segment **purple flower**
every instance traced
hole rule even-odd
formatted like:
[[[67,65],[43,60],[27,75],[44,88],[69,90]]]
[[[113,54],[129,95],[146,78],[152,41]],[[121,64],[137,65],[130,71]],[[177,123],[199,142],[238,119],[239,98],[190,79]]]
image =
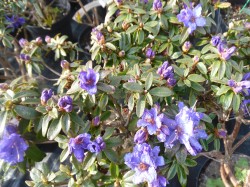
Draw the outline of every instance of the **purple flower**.
[[[189,51],[192,46],[191,42],[189,41],[187,41],[183,44],[182,49],[184,53],[185,51],[185,53]]]
[[[24,154],[28,147],[28,145],[22,137],[18,134],[14,132],[15,133],[12,133],[8,136],[4,136],[2,140],[0,140],[0,159],[2,159],[12,165],[14,165],[24,160]]]
[[[73,153],[76,158],[79,162],[82,162],[84,158],[85,154],[84,156],[85,150],[87,150],[88,145],[91,143],[90,138],[91,140],[91,135],[87,133],[83,133],[85,134],[81,134],[74,138],[70,138],[68,146],[69,148],[69,153],[71,154]]]
[[[50,98],[52,97],[53,93],[52,89],[44,89],[42,92],[40,99],[42,104],[45,105]]]
[[[221,138],[225,138],[227,134],[227,131],[223,129],[218,129],[217,132],[218,132],[218,136]]]
[[[146,51],[146,57],[151,59],[155,57],[155,53],[151,48],[147,48]]]
[[[156,133],[157,129],[161,127],[161,123],[160,119],[157,115],[157,109],[155,108],[151,108],[150,110],[146,109],[145,110],[142,116],[142,119],[138,120],[137,125],[137,127],[146,127],[149,134],[152,135]]]
[[[22,37],[19,41],[19,45],[23,48],[27,45],[28,45],[29,42],[25,39],[23,38]]]
[[[243,112],[244,112],[244,116],[250,116],[249,107],[250,103],[250,99],[244,99],[241,103],[240,107]]]
[[[71,112],[73,109],[73,103],[72,105],[73,101],[72,98],[69,96],[65,96],[61,97],[58,101],[58,103],[59,109],[67,112]]]
[[[180,101],[178,105],[179,107],[179,113],[176,115],[175,120],[173,120],[166,118],[163,119],[165,124],[168,124],[168,126],[170,130],[170,134],[165,142],[165,147],[170,148],[174,146],[176,141],[178,140],[181,144],[184,144],[189,153],[194,156],[203,149],[198,140],[199,139],[206,139],[207,135],[204,129],[202,129],[199,125],[200,119],[202,119],[203,115],[202,113],[196,112],[191,109],[187,107],[181,102]]]
[[[93,121],[93,125],[96,126],[98,126],[100,122],[100,118],[101,117],[97,116],[95,117],[94,117]]]
[[[187,27],[188,27],[188,31],[190,34],[198,27],[202,27],[206,25],[206,19],[200,15],[202,10],[201,4],[198,4],[197,6],[193,8],[189,8],[187,5],[186,8],[181,10],[180,14],[177,15],[179,22],[183,22],[184,26]]]
[[[217,46],[221,41],[221,37],[219,36],[213,36],[211,40],[211,44],[214,46]]]
[[[229,60],[234,52],[236,51],[236,47],[234,46],[233,46],[229,48],[228,47],[226,44],[227,43],[221,42],[220,42],[217,47],[218,50],[220,54],[221,58],[221,59],[225,60]]]
[[[29,61],[30,60],[30,56],[25,54],[21,53],[19,56],[20,59],[24,61]]]
[[[127,153],[124,158],[125,162],[125,164],[133,170],[135,171],[133,181],[136,185],[137,184],[145,182],[152,183],[157,180],[157,174],[156,170],[159,166],[163,166],[164,164],[164,160],[162,156],[158,156],[158,155],[160,151],[159,147],[157,146],[152,149],[149,144],[145,143],[141,144],[137,144],[134,148],[132,153]]]
[[[98,136],[95,140],[95,141],[89,143],[87,147],[87,148],[90,152],[98,154],[100,152],[105,149],[106,145],[101,136]]]
[[[13,28],[13,30],[18,28],[24,24],[25,23],[25,19],[23,17],[19,17],[15,15],[13,15],[10,17],[6,16],[7,23],[8,21],[9,23],[8,27],[11,28]]]
[[[99,73],[97,73],[92,69],[87,69],[89,70],[80,72],[79,77],[80,83],[80,87],[85,90],[91,95],[96,94],[97,90],[97,85],[96,85],[99,79]]]
[[[11,123],[10,123],[5,126],[4,135],[2,136],[9,136],[14,133],[17,133],[17,126]]]
[[[116,0],[116,2],[118,5],[122,4],[123,0]]]
[[[233,91],[236,93],[242,93],[246,96],[250,95],[250,80],[243,79],[245,78],[243,77],[242,81],[238,82],[235,81],[231,79],[232,80],[228,80],[228,84],[231,88],[232,86]]]
[[[136,133],[134,137],[134,142],[140,144],[144,143],[147,139],[148,137],[148,133],[146,129],[142,128],[140,129],[136,132]]]
[[[245,22],[244,25],[245,28],[249,30],[250,28],[250,22]]]
[[[156,178],[158,179],[149,184],[149,187],[166,187],[167,183],[168,185],[169,183],[166,179],[166,178],[160,175]]]
[[[169,65],[168,61],[165,61],[162,66],[158,68],[157,72],[160,76],[166,80],[167,80],[167,85],[172,87],[173,86],[176,84],[176,79],[174,77],[174,72],[173,67]]]
[[[161,11],[162,7],[162,3],[161,0],[154,0],[153,5],[153,9],[156,11]]]

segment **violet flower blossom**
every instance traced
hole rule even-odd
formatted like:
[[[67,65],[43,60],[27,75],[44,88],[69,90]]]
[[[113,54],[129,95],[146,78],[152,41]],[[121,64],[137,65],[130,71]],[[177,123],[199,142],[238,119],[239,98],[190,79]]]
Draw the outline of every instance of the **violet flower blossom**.
[[[177,15],[179,22],[183,22],[184,26],[187,27],[188,27],[188,31],[190,34],[198,28],[196,27],[202,27],[206,25],[206,20],[201,14],[202,9],[201,4],[199,4],[195,7],[193,8],[189,8],[187,5],[184,10],[183,8],[180,13],[180,14]]]
[[[70,138],[68,145],[70,155],[71,154],[73,153],[76,159],[80,162],[82,162],[85,156],[84,154],[87,149],[88,145],[91,143],[90,138],[91,140],[91,135],[87,133],[83,133],[85,134],[81,134],[74,138]]]
[[[53,93],[52,89],[44,89],[42,92],[40,99],[42,104],[45,105],[50,98],[52,97]]]
[[[25,19],[23,17],[19,17],[15,15],[13,15],[10,17],[6,16],[6,19],[8,23],[9,21],[9,25],[6,27],[10,28],[14,28],[12,29],[14,30],[18,28],[24,24],[25,23]]]
[[[143,115],[142,114],[142,119],[139,119],[137,123],[137,127],[145,127],[150,135],[152,135],[156,133],[157,129],[159,129],[161,126],[161,122],[159,116],[157,114],[157,110],[158,109],[154,108],[149,109],[151,110],[145,109]]]
[[[133,170],[135,171],[135,173],[133,179],[133,184],[137,184],[145,182],[152,183],[158,180],[157,175],[157,171],[156,171],[159,166],[163,166],[165,163],[164,164],[164,159],[162,156],[158,156],[161,149],[157,146],[152,149],[150,145],[146,143],[142,143],[144,144],[136,144],[134,148],[132,153],[127,153],[124,158],[125,162],[125,164]]]
[[[176,115],[175,120],[170,119],[166,118],[163,119],[165,124],[169,124],[168,125],[170,132],[170,134],[165,142],[165,147],[168,148],[172,148],[178,140],[181,144],[184,144],[187,150],[190,154],[194,156],[202,150],[202,146],[200,144],[198,140],[201,139],[206,139],[207,137],[205,130],[199,127],[199,123],[203,116],[203,114],[198,112],[193,111],[192,107],[191,109],[190,109],[181,102],[180,101],[178,105],[179,107],[179,113]]]
[[[71,112],[73,109],[73,101],[71,97],[69,96],[65,96],[61,97],[58,101],[58,103],[59,109],[67,112]]]
[[[140,144],[144,143],[147,139],[148,137],[148,133],[146,129],[144,128],[140,128],[142,129],[139,129],[136,133],[134,137],[134,142]]]
[[[153,9],[156,11],[160,11],[162,8],[162,4],[161,0],[154,0],[153,5]]]
[[[149,184],[149,187],[166,187],[167,183],[168,185],[169,183],[166,179],[166,178],[160,175],[156,178],[158,179]]]
[[[211,40],[211,44],[214,46],[218,46],[219,45],[221,41],[221,37],[219,36],[213,36]]]
[[[80,72],[79,77],[80,83],[80,87],[85,90],[91,95],[96,94],[97,90],[97,85],[96,85],[99,79],[99,73],[97,73],[92,69],[87,69],[89,70]]]
[[[190,49],[192,46],[191,42],[190,41],[186,41],[183,45],[182,48],[183,52],[187,53]]]
[[[87,147],[87,148],[90,152],[98,154],[99,153],[103,150],[104,150],[106,146],[105,142],[104,142],[102,137],[100,136],[99,136],[94,140],[96,141],[89,142],[88,146]]]
[[[249,96],[250,94],[250,80],[245,80],[243,79],[242,81],[238,82],[235,81],[231,79],[231,80],[228,81],[228,84],[231,88],[232,86],[233,91],[236,93],[242,93],[246,96]]]
[[[155,57],[155,52],[151,49],[153,48],[147,48],[146,51],[146,57],[151,59]]]
[[[170,65],[169,65],[168,61],[165,61],[162,66],[158,68],[157,73],[158,74],[163,78],[166,80],[167,80],[167,85],[172,87],[173,86],[176,84],[176,79],[174,77],[174,71],[172,66]]]
[[[22,37],[19,41],[19,45],[23,48],[27,45],[28,45],[29,42],[25,39],[23,38]]]
[[[24,160],[24,156],[25,152],[28,148],[28,144],[25,141],[21,136],[22,135],[17,134],[17,129],[15,126],[11,125],[7,125],[5,129],[4,135],[2,139],[0,141],[0,159],[2,159],[6,162],[12,165],[14,165]]]
[[[221,59],[225,60],[229,60],[234,52],[236,51],[236,47],[234,46],[233,46],[229,48],[228,47],[225,42],[220,42],[217,46],[217,48],[221,57]]]

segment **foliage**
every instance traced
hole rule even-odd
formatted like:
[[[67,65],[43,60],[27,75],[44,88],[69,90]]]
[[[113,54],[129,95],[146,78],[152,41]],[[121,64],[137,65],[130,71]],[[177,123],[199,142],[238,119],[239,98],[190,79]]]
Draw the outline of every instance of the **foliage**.
[[[3,164],[1,170],[6,171],[11,167],[24,171],[30,171],[31,180],[26,182],[28,186],[56,186],[64,184],[71,186],[135,186],[139,183],[150,186],[164,186],[177,175],[181,185],[186,187],[189,168],[197,164],[195,160],[198,156],[204,155],[218,160],[229,159],[236,148],[233,144],[241,124],[247,122],[250,89],[249,58],[250,54],[249,37],[249,18],[234,22],[225,33],[213,33],[214,27],[219,27],[214,20],[216,9],[225,8],[230,4],[203,0],[196,3],[185,0],[172,0],[168,1],[154,0],[133,0],[129,1],[115,0],[108,3],[105,22],[94,28],[91,34],[91,61],[83,62],[78,57],[79,48],[64,36],[56,35],[55,37],[37,38],[30,41],[23,39],[19,40],[20,51],[16,58],[21,68],[25,67],[21,76],[0,85],[0,135],[5,136],[6,129],[10,126],[16,126],[21,137],[25,139],[29,147],[24,156],[24,161],[15,165]],[[59,171],[51,171],[45,163],[36,168],[36,163],[42,161],[45,156],[35,143],[47,141],[57,142],[62,151],[59,156],[60,166]],[[48,54],[62,69],[53,87],[42,86],[37,78],[41,76],[44,68],[52,69],[44,63]],[[4,26],[0,29],[2,43],[7,47],[11,47],[10,42],[4,42],[11,30]],[[226,123],[233,115],[236,120],[235,128],[232,134],[226,132]],[[220,153],[220,145],[223,141],[226,154]],[[36,8],[36,13],[40,15],[40,10]],[[215,36],[219,36],[219,41],[215,40]],[[213,150],[208,149],[211,143]],[[10,120],[16,119],[15,123]]]

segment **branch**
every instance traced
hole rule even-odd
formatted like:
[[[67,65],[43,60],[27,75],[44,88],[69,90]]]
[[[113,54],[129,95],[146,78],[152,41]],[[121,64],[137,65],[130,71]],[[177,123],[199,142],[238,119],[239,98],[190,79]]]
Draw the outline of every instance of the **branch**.
[[[223,165],[223,163],[221,163],[220,166],[220,172],[221,178],[225,186],[226,187],[231,187],[231,186],[227,179],[225,171]]]
[[[245,136],[241,137],[243,138],[241,139],[234,145],[232,149],[232,153],[243,143],[249,138],[250,138],[250,132],[248,132]]]
[[[234,187],[236,187],[240,184],[239,183],[236,178],[232,172],[232,171],[229,165],[227,164],[229,163],[223,163],[223,166],[225,171]]]
[[[197,155],[198,156],[204,156],[217,162],[221,162],[222,161],[219,161],[224,159],[224,156],[221,152],[217,151],[211,151],[209,152],[202,152]]]
[[[116,108],[114,108],[117,113],[118,114],[120,119],[123,123],[124,125],[125,123],[125,121],[121,112],[121,108],[119,104],[117,103],[116,99],[114,99],[112,95],[109,95],[109,96],[113,103],[115,107]]]

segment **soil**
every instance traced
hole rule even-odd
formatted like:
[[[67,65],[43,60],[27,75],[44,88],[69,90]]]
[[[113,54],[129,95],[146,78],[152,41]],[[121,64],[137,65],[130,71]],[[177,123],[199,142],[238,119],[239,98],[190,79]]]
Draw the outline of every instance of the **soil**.
[[[219,182],[217,184],[219,185],[215,186],[213,183],[213,186],[212,186],[211,183],[209,185],[208,181],[209,179],[213,179],[218,181],[220,178],[220,165],[218,162],[210,160],[208,160],[204,165],[203,169],[201,171],[199,178],[198,185],[196,186],[200,187],[223,187],[225,186]],[[234,154],[232,157],[232,168],[234,168],[235,164],[240,158],[244,158],[247,159],[248,165],[250,165],[250,157],[246,155],[238,154]]]

